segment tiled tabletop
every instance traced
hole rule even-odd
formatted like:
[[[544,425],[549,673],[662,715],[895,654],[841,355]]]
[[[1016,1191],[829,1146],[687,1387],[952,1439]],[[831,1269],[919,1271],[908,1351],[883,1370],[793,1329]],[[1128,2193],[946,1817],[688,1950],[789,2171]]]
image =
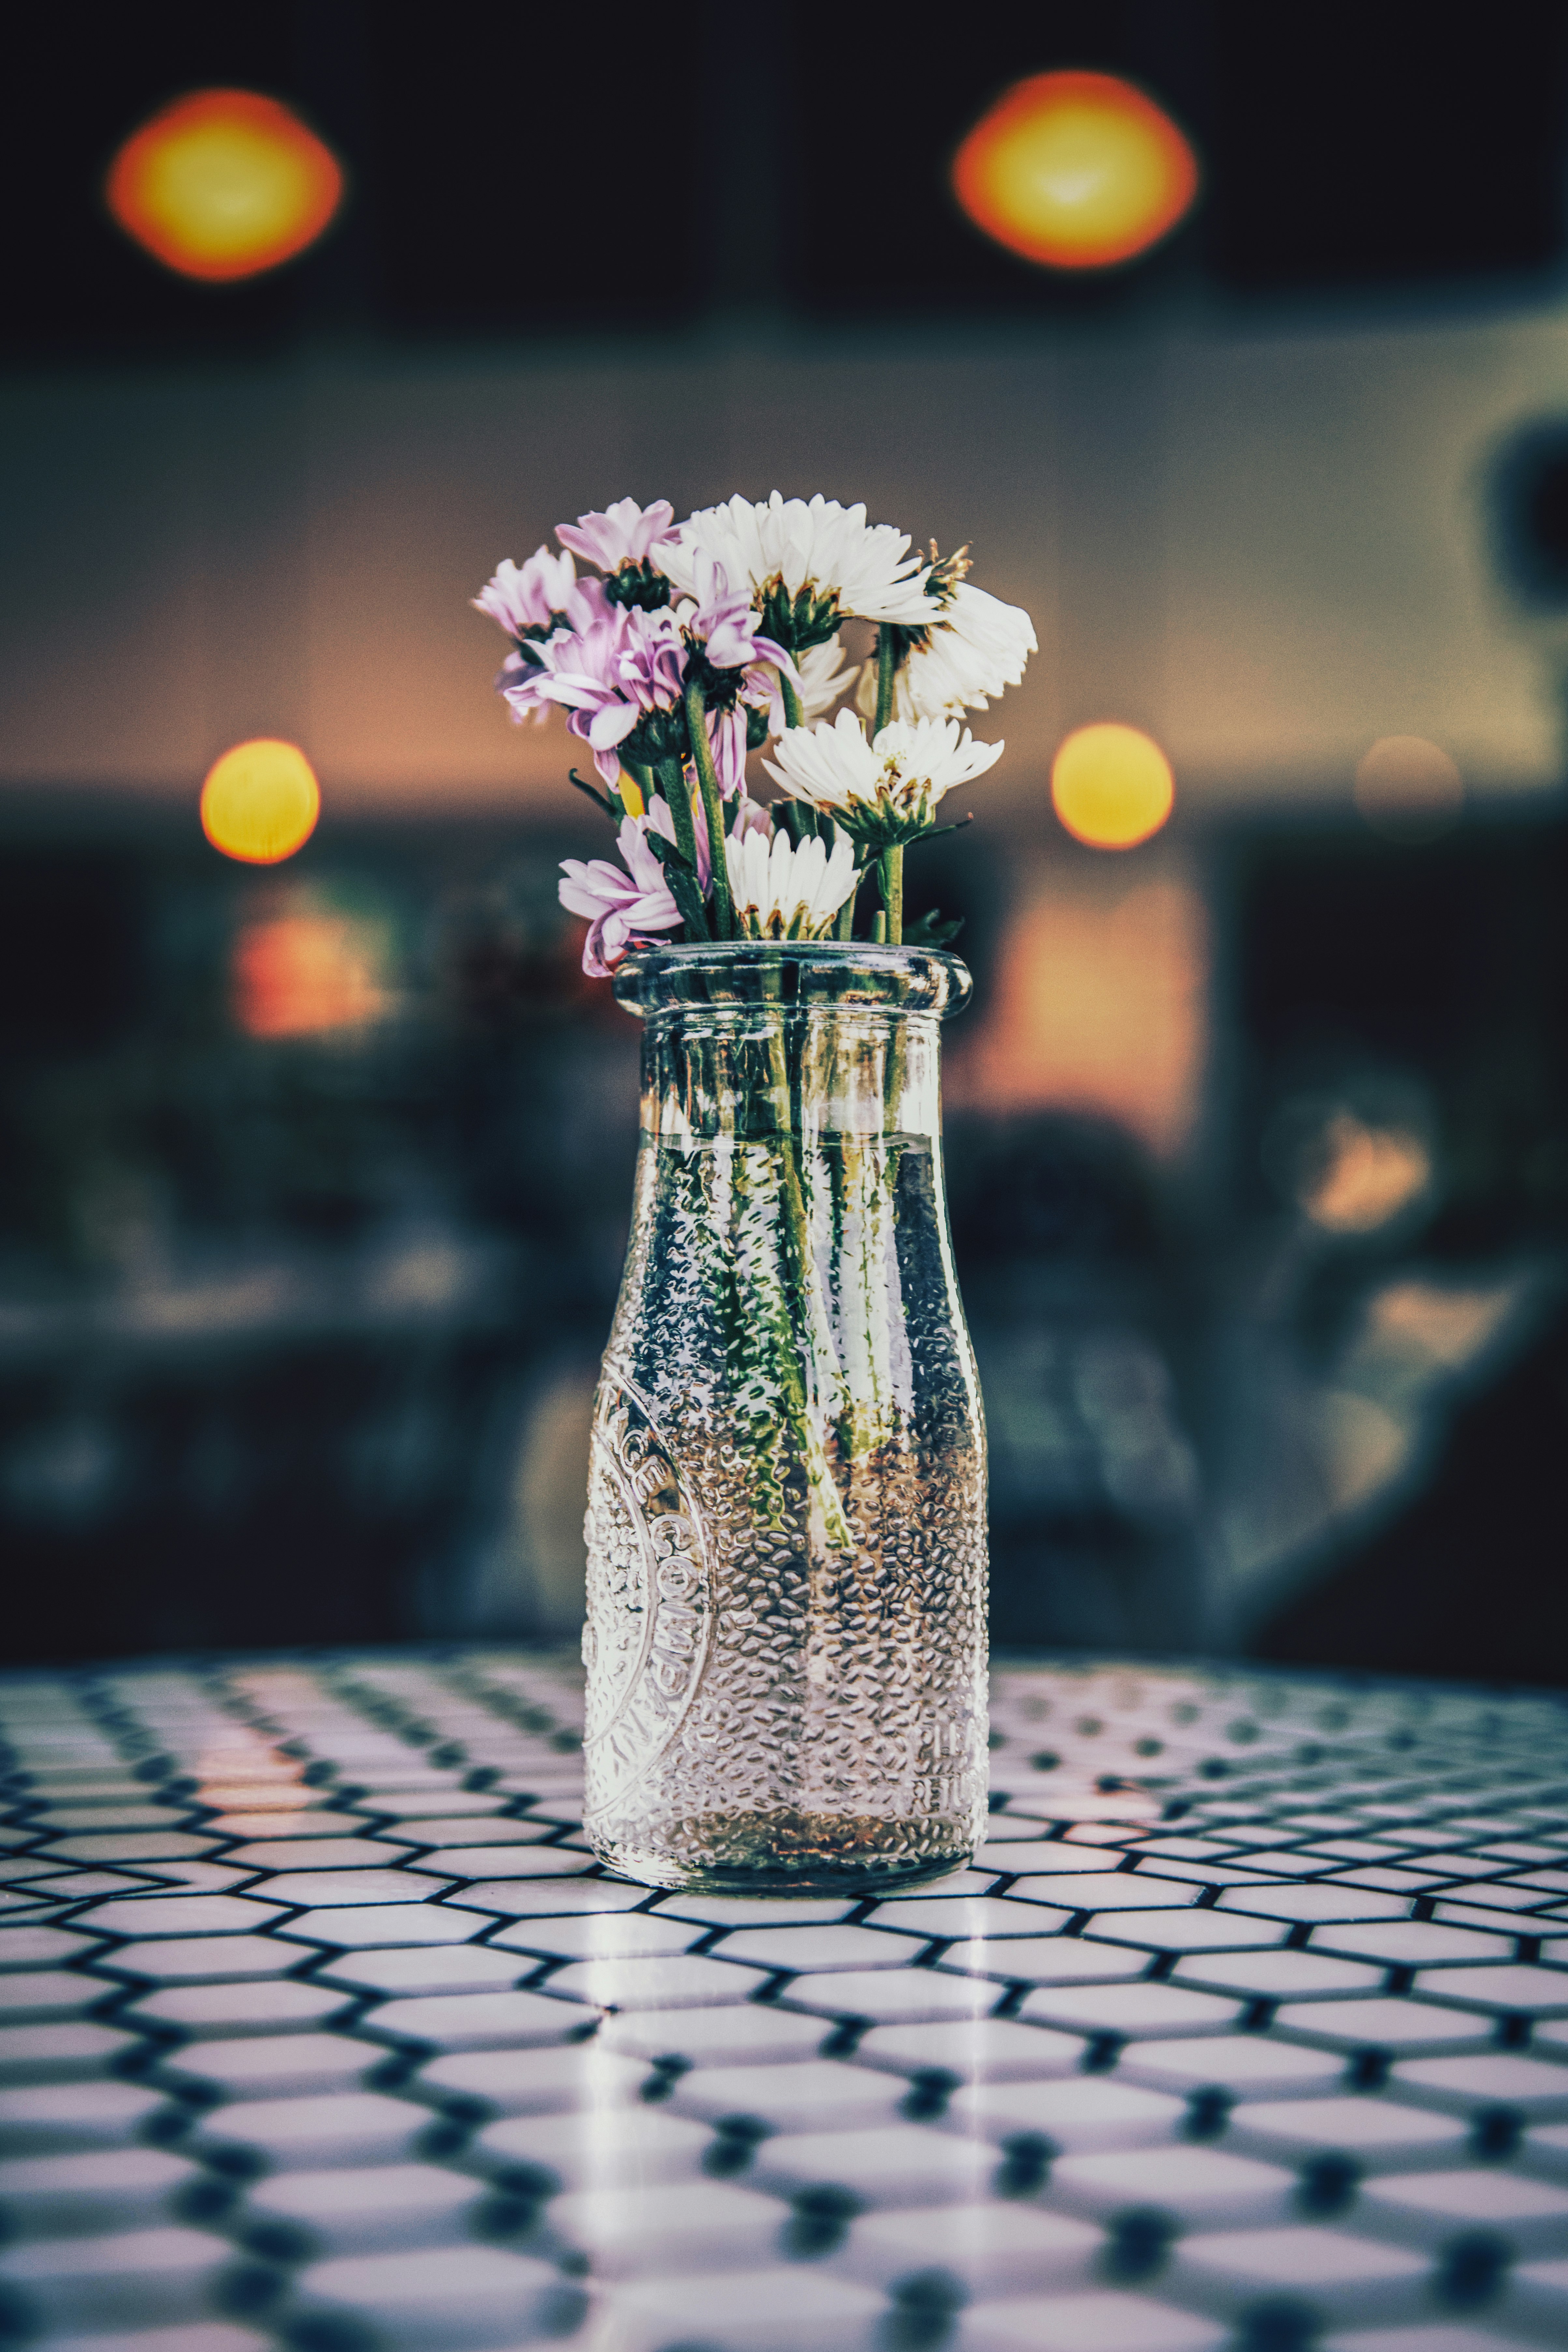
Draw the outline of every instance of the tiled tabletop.
[[[767,1903],[653,1894],[603,1874],[580,1836],[579,1678],[552,1658],[478,1648],[0,1677],[0,2341],[73,2352],[451,2352],[559,2342],[596,2352],[1421,2352],[1568,2344],[1568,1705],[1552,1697],[1132,1667],[1004,1669],[995,1676],[991,1835],[970,1872],[891,1901]]]

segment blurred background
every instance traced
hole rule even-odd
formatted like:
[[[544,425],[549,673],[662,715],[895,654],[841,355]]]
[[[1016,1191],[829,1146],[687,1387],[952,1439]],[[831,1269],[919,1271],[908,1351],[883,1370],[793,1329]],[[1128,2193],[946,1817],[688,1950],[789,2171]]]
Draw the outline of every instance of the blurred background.
[[[877,13],[516,9],[277,5],[31,12],[9,37],[0,121],[5,243],[0,321],[0,1517],[11,1659],[358,1639],[576,1633],[589,1405],[624,1248],[635,1123],[636,1029],[579,970],[581,926],[555,904],[556,860],[604,850],[559,729],[515,730],[490,688],[502,644],[467,603],[498,562],[610,499],[830,494],[975,556],[977,583],[1031,611],[1041,642],[1023,685],[975,728],[1009,744],[966,829],[911,859],[911,902],[964,914],[977,999],[947,1044],[954,1234],[989,1410],[997,1642],[1568,1680],[1568,17],[1557,7],[1260,11],[1238,0],[1042,7],[894,34]],[[218,756],[256,737],[298,744],[320,782],[320,823],[292,856],[223,855],[197,814]],[[1085,72],[1124,85],[1132,150],[1093,137],[1009,196],[1007,92]],[[1057,756],[1075,730],[1111,721],[1153,740],[1176,777],[1168,819],[1083,814]],[[274,100],[179,175],[161,146],[174,102],[217,90]],[[254,165],[282,220],[198,232]],[[1131,229],[1071,241],[1132,152]],[[955,191],[959,152],[990,170],[990,205]]]

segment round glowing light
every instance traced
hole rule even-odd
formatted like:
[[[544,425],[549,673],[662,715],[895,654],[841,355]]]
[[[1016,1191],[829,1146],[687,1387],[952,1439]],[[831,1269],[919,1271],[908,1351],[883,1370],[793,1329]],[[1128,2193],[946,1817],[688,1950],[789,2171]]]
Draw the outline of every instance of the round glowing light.
[[[1147,839],[1166,823],[1175,801],[1174,777],[1167,759],[1152,739],[1135,729],[1117,723],[1098,723],[1076,730],[1060,747],[1051,769],[1051,800],[1065,828],[1081,841],[1095,847],[1123,849]]]
[[[319,814],[320,792],[310,764],[298,746],[275,739],[255,739],[233,747],[215,762],[206,777],[201,797],[201,819],[207,840],[226,856],[249,864],[276,864],[296,853],[313,833]]]
[[[284,105],[254,92],[214,89],[179,99],[152,116],[117,151],[104,186],[109,210],[123,230],[167,267],[182,275],[211,282],[234,281],[275,268],[302,251],[321,235],[339,206],[344,185],[342,170],[328,148]]]
[[[1013,86],[969,132],[956,154],[951,175],[958,202],[979,228],[1027,259],[1058,269],[1099,269],[1130,260],[1166,236],[1190,209],[1200,184],[1197,160],[1184,134],[1153,100],[1124,79],[1095,72],[1062,71],[1033,76]]]
[[[1463,808],[1464,788],[1460,772],[1449,755],[1432,741],[1411,736],[1392,736],[1375,740],[1358,763],[1353,790],[1355,806],[1369,826],[1391,838],[1411,842],[1435,839],[1456,824]]]

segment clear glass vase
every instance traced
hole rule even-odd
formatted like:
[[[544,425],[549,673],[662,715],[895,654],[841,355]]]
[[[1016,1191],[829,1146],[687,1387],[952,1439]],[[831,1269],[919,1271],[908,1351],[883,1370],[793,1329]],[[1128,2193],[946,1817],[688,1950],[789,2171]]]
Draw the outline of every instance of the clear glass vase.
[[[659,948],[630,956],[615,978],[619,1001],[644,1020],[642,1133],[628,1260],[596,1403],[588,1511],[586,1829],[603,1862],[645,1884],[742,1894],[874,1893],[942,1875],[970,1859],[987,1813],[986,1457],[980,1395],[952,1261],[940,1155],[939,1024],[968,1001],[970,976],[956,959],[928,950],[821,942]]]

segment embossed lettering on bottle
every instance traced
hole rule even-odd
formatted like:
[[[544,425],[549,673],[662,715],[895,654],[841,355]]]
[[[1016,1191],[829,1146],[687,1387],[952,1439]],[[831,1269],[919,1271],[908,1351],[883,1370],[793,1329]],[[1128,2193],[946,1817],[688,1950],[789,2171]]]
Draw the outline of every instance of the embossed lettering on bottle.
[[[595,1414],[586,1525],[590,1584],[582,1654],[589,1671],[585,1755],[589,1810],[597,1811],[622,1800],[669,1745],[695,1694],[711,1636],[712,1591],[699,1522],[644,1401],[626,1382],[604,1380]]]

